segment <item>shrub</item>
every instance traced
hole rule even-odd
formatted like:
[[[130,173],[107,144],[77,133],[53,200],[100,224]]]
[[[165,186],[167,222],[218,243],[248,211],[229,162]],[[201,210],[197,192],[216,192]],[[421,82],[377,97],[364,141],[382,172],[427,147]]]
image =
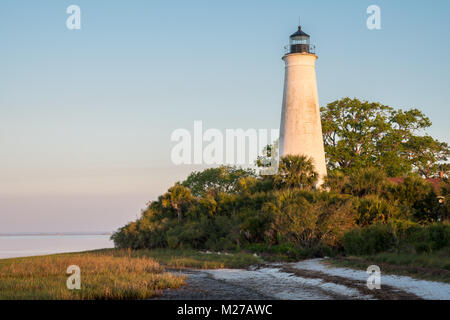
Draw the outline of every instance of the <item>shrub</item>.
[[[239,193],[248,195],[263,192],[270,192],[274,187],[274,182],[272,176],[268,176],[263,178],[249,177],[245,177],[240,179],[237,183],[236,189]]]
[[[450,247],[450,225],[442,224],[435,224],[423,226],[408,222],[400,221],[396,221],[388,224],[377,224],[362,228],[355,229],[345,234],[343,240],[345,253],[356,255],[368,255],[390,250],[399,250],[412,245],[417,252],[430,252],[439,250]]]
[[[345,253],[348,254],[358,255],[373,254],[387,250],[393,247],[397,243],[394,230],[391,225],[375,224],[377,225],[372,225],[365,228],[357,228],[345,234],[343,240],[343,244]]]
[[[309,190],[314,189],[318,180],[319,176],[315,169],[312,159],[305,156],[292,155],[288,155],[280,158],[279,169],[278,174],[274,176],[274,180],[275,184],[278,188],[290,188],[305,189]]]
[[[337,193],[346,193],[346,188],[349,186],[348,176],[346,176],[342,171],[336,170],[332,170],[334,171],[329,171],[327,176],[325,177],[324,186],[324,187],[332,192]]]
[[[381,170],[376,168],[372,168],[363,168],[353,172],[350,175],[347,183],[344,187],[344,191],[354,195],[361,197],[367,195],[376,195],[380,194],[386,181],[386,174]]]
[[[284,241],[291,242],[295,245],[305,247],[310,247],[316,242],[315,235],[315,231],[318,215],[309,202],[301,195],[292,190],[286,190],[278,193],[275,201],[266,203],[262,211],[273,215],[273,222],[268,233],[273,243],[284,242]]]
[[[360,226],[367,226],[376,223],[385,223],[396,216],[399,212],[397,207],[391,205],[384,199],[376,195],[369,195],[362,198],[356,200],[356,205],[357,211],[355,219],[356,219],[356,223]]]
[[[450,226],[443,224],[432,224],[427,226],[415,228],[414,232],[410,232],[405,240],[413,244],[418,252],[428,252],[437,251],[446,247],[450,247]]]
[[[342,238],[344,233],[352,229],[355,225],[354,220],[355,210],[351,199],[344,197],[335,195],[331,195],[327,193],[321,193],[328,196],[327,198],[319,199],[313,208],[319,213],[317,224],[316,234],[322,247],[339,247],[342,245]],[[324,248],[321,248],[320,251],[324,251]]]
[[[397,184],[389,184],[386,189],[383,195],[388,201],[398,203],[404,213],[404,218],[414,220],[418,222],[429,222],[438,221],[438,208],[439,204],[436,193],[435,193],[432,185],[420,177],[412,176],[404,178],[403,183]]]
[[[291,242],[296,246],[304,248],[311,248],[318,245],[337,246],[342,238],[343,233],[349,230],[353,227],[353,207],[349,199],[343,198],[323,192],[314,191],[310,192],[302,190],[285,190],[277,193],[274,201],[267,202],[263,208],[263,211],[269,213],[273,216],[273,221],[270,228],[267,233],[272,244],[287,242]]]

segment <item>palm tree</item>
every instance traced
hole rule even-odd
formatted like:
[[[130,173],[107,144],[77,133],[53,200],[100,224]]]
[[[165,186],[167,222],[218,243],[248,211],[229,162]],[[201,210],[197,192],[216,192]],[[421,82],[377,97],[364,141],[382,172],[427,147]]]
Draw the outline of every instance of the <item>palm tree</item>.
[[[315,188],[318,180],[318,174],[315,170],[312,159],[306,156],[302,155],[288,155],[280,158],[279,170],[277,175],[275,175],[274,180],[277,186],[281,188],[287,188],[294,189],[292,188],[310,189],[308,190]]]
[[[386,175],[384,171],[378,168],[370,167],[362,168],[355,171],[350,174],[346,189],[350,191],[353,195],[360,196],[364,196],[370,194],[380,194],[386,182]]]
[[[183,186],[179,184],[177,184],[170,188],[169,188],[168,192],[162,196],[162,203],[163,207],[168,208],[174,208],[177,213],[179,223],[182,218],[182,214],[183,210],[187,205],[193,201],[194,197],[193,197],[190,189]]]

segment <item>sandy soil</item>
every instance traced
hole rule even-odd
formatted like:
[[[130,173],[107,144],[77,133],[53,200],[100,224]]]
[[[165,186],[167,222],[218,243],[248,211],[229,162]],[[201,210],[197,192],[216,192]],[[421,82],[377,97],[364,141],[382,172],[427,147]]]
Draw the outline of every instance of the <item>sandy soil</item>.
[[[388,275],[381,274],[381,289],[369,290],[365,284],[369,275],[364,271],[342,268],[336,268],[325,265],[321,259],[313,259],[294,263],[270,264],[262,267],[245,269],[190,270],[171,271],[175,273],[181,272],[187,276],[187,285],[177,290],[165,290],[158,299],[229,300],[245,300],[254,299],[258,300],[273,299],[305,300],[320,300],[337,299],[341,300],[354,299],[358,300],[363,299],[401,300],[412,299],[450,299],[450,284],[413,279],[409,277]]]

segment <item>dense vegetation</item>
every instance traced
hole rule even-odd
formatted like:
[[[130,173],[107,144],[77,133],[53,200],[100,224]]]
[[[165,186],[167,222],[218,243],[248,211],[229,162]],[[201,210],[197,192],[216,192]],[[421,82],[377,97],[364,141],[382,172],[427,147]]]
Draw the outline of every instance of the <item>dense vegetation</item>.
[[[329,172],[324,189],[316,189],[318,176],[311,160],[303,156],[288,156],[280,159],[278,174],[271,176],[259,176],[250,170],[225,166],[192,173],[185,181],[177,183],[142,211],[141,218],[119,229],[112,237],[117,247],[138,249],[147,248],[184,248],[218,250],[234,250],[243,249],[273,253],[282,252],[293,258],[338,253],[362,255],[392,250],[414,252],[448,251],[450,247],[449,200],[449,181],[442,178],[441,199],[437,197],[436,190],[423,178],[437,176],[440,170],[447,170],[446,158],[449,152],[448,146],[426,135],[419,135],[421,130],[431,125],[429,119],[416,109],[405,111],[397,110],[375,103],[369,103],[347,98],[332,103],[322,109],[325,145]],[[402,176],[401,181],[395,183],[388,180],[392,176]],[[257,163],[266,163],[261,157]]]

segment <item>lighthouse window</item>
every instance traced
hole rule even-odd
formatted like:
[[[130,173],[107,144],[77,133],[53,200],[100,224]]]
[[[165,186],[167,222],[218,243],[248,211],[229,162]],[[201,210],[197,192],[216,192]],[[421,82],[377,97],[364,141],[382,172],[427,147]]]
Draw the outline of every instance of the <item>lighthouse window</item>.
[[[298,39],[292,39],[292,44],[308,44],[309,42],[307,38],[302,38]]]

